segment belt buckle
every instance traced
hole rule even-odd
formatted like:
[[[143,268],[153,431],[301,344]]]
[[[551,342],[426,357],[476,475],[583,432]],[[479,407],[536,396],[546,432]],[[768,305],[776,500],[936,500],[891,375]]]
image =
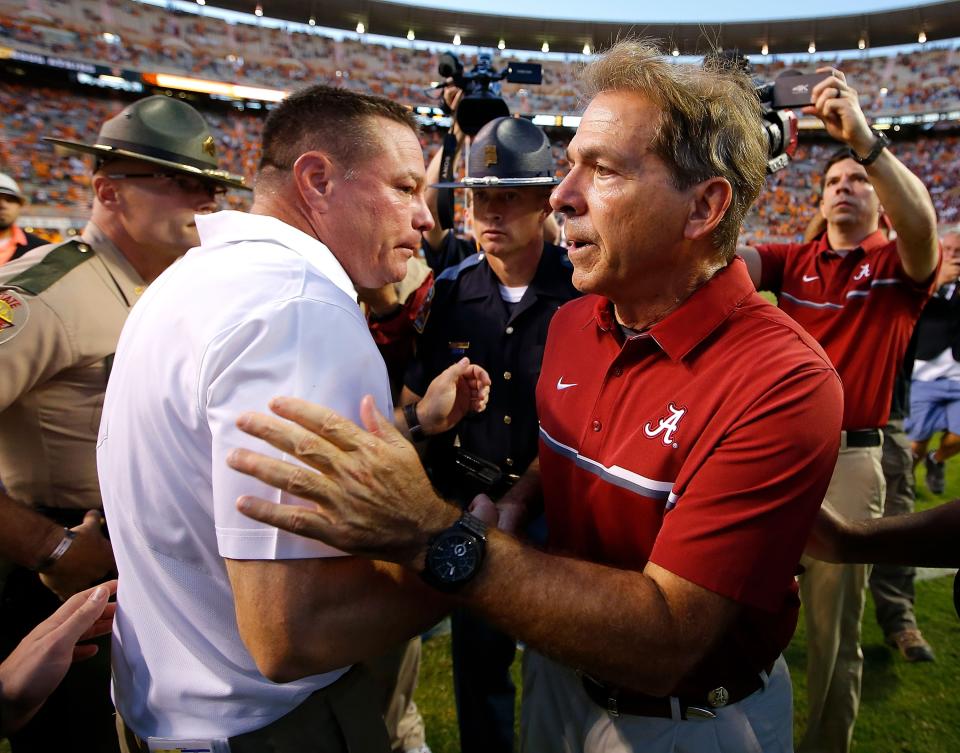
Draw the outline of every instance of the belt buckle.
[[[729,703],[730,696],[728,691],[725,687],[721,686],[710,691],[707,695],[707,700],[710,706],[714,708],[719,708],[725,706]]]
[[[607,713],[612,718],[618,718],[622,715],[619,710],[617,696],[619,692],[619,688],[607,688]]]

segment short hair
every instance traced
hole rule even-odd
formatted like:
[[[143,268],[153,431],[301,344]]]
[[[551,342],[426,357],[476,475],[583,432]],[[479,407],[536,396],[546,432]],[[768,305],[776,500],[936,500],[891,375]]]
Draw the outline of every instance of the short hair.
[[[848,147],[840,147],[831,154],[824,165],[820,180],[820,193],[822,198],[825,189],[825,185],[827,174],[833,165],[845,160],[854,158],[854,154],[852,149]]]
[[[762,188],[765,179],[768,147],[763,128],[759,99],[748,76],[734,66],[717,61],[705,62],[704,67],[669,62],[652,43],[640,40],[626,40],[617,43],[584,69],[581,77],[590,98],[609,91],[635,92],[647,98],[662,111],[650,147],[671,169],[676,189],[683,190],[713,177],[725,177],[732,189],[731,205],[714,232],[713,243],[725,259],[732,259],[743,219]]]
[[[316,149],[326,151],[341,164],[358,164],[374,154],[379,141],[373,118],[384,118],[409,127],[415,134],[419,132],[418,125],[410,109],[385,98],[322,85],[316,85],[299,90],[280,102],[267,118],[263,130],[261,155],[258,167],[258,174],[268,168],[288,172],[302,153]]]

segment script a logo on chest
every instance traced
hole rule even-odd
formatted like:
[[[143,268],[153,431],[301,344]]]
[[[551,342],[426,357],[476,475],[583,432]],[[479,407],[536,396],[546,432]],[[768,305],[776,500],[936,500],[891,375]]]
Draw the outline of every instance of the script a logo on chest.
[[[646,423],[643,428],[644,434],[651,439],[659,437],[663,444],[666,446],[678,447],[674,440],[674,435],[678,431],[680,423],[685,414],[687,409],[684,407],[677,407],[672,401],[668,406],[668,415],[660,418],[656,426],[651,422]]]

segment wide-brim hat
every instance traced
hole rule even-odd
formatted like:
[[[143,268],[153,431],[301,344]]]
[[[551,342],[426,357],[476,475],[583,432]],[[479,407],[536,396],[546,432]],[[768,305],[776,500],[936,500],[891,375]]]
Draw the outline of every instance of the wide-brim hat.
[[[471,145],[466,177],[461,181],[432,184],[433,188],[470,188],[474,189],[516,187],[545,187],[557,185],[560,181],[555,175],[555,166],[549,140],[543,130],[525,118],[501,117],[488,122],[475,136]]]
[[[219,184],[235,188],[250,190],[242,176],[232,174],[219,168],[216,157],[216,141],[204,119],[197,110],[185,102],[162,95],[156,95],[136,101],[103,124],[95,143],[88,144],[49,137],[43,139],[65,150],[95,155],[100,159],[132,158],[154,164]]]

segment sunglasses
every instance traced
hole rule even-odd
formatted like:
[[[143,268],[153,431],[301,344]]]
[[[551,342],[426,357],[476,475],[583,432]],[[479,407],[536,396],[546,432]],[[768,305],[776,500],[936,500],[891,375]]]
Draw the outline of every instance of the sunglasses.
[[[186,193],[203,193],[217,197],[223,197],[227,192],[227,187],[198,178],[178,173],[112,173],[105,176],[112,179],[166,178],[173,182],[180,190]]]

